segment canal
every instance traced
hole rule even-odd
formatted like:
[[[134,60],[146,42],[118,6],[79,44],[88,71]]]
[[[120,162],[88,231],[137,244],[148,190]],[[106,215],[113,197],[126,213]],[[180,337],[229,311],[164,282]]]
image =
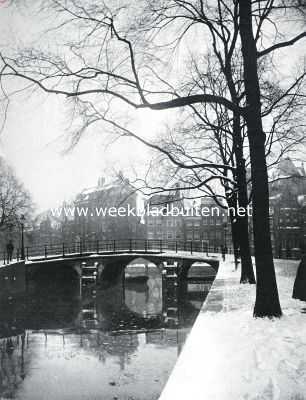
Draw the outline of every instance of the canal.
[[[102,287],[85,286],[80,294],[78,282],[68,279],[47,279],[43,276],[37,276],[23,296],[5,295],[0,303],[0,399],[45,400],[149,400],[158,399],[212,283],[214,272],[210,267],[196,266],[191,269],[185,291],[180,293],[167,290],[163,282],[162,271],[152,264],[144,265],[138,262],[126,267],[125,278]]]

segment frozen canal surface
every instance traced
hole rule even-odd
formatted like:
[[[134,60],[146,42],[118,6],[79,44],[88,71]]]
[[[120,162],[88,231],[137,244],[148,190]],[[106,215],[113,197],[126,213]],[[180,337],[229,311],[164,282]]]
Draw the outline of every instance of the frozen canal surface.
[[[155,268],[148,268],[149,279],[145,281],[131,279],[100,290],[93,296],[91,290],[80,299],[76,283],[61,281],[61,286],[42,279],[22,301],[13,298],[2,300],[0,311],[0,399],[41,400],[124,400],[149,400],[158,398],[172,370],[190,329],[207,294],[209,285],[202,282],[188,284],[188,291],[181,299],[178,309],[178,326],[170,326],[165,316],[165,301],[163,297],[161,273]],[[126,271],[133,275],[133,271]]]

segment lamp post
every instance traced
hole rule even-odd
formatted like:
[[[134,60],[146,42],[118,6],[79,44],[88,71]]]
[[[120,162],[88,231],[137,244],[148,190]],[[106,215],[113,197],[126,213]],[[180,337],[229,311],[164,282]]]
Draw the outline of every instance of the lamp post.
[[[224,246],[226,249],[227,245],[227,222],[226,222],[224,223],[223,224],[223,240]]]
[[[24,228],[25,216],[22,214],[20,218],[21,230],[21,259],[24,260],[25,260],[25,256],[24,239]]]

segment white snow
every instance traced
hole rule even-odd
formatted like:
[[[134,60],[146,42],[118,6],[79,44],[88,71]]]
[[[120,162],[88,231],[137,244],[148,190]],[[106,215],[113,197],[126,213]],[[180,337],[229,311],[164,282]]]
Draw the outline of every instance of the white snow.
[[[217,278],[189,336],[183,350],[159,400],[202,399],[234,400],[243,399],[286,400],[291,399],[299,400],[306,399],[306,315],[301,311],[306,307],[306,303],[291,298],[297,263],[296,261],[277,261],[277,277],[281,304],[284,315],[279,319],[253,319],[252,314],[255,297],[255,285],[239,285],[239,271],[234,271],[232,262],[221,263]]]

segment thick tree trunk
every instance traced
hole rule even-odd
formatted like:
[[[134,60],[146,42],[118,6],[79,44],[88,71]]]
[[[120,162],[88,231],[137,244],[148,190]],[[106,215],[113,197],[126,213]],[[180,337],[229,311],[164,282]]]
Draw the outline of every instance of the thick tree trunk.
[[[248,198],[246,177],[245,162],[243,155],[243,145],[241,129],[240,116],[234,114],[233,128],[234,150],[236,161],[236,178],[238,190],[238,203],[246,212],[248,204]],[[241,217],[237,216],[238,220],[238,226],[237,233],[240,246],[241,266],[241,276],[240,283],[249,283],[253,284],[256,283],[253,268],[250,249],[248,223],[248,216],[245,212],[245,215]]]
[[[254,313],[254,317],[278,317],[282,315],[279,299],[275,274],[272,251],[269,221],[269,202],[268,179],[265,152],[265,135],[262,128],[260,94],[257,66],[257,51],[252,29],[252,9],[251,0],[239,0],[240,19],[239,23],[244,69],[244,79],[247,109],[245,117],[247,126],[250,150],[252,183],[253,195],[253,221],[255,252],[256,272],[257,277],[256,298]]]

